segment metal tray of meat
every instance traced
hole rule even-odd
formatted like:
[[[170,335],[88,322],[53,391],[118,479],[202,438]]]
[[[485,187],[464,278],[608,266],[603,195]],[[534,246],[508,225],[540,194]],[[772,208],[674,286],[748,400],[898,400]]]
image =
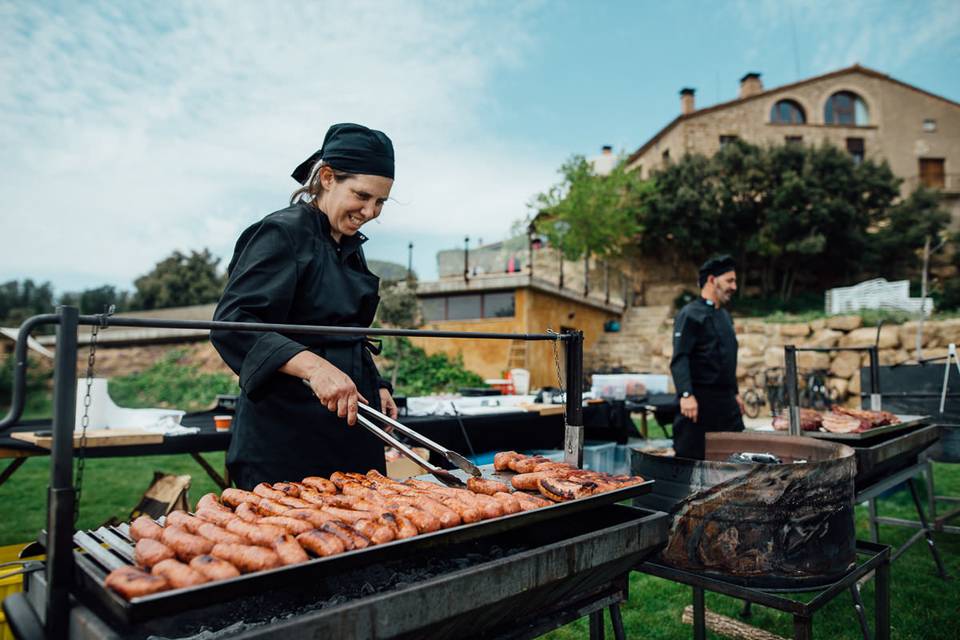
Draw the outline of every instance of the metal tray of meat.
[[[307,562],[244,575],[234,578],[125,600],[103,584],[106,574],[113,569],[133,564],[133,545],[127,524],[76,533],[74,557],[78,568],[75,577],[79,596],[103,608],[110,617],[123,624],[143,621],[197,607],[225,601],[238,596],[264,592],[275,587],[287,587],[307,582],[314,576],[326,575],[385,562],[440,546],[464,542],[591,510],[602,506],[630,500],[651,491],[654,481],[648,480],[635,485],[541,508],[458,526],[324,558],[314,558]],[[491,465],[480,468],[485,478],[507,481],[514,474],[494,471]],[[462,471],[453,471],[464,480],[467,476]],[[422,476],[423,480],[432,480],[431,476]]]
[[[897,415],[900,421],[898,424],[888,425],[873,428],[863,432],[853,433],[833,433],[822,431],[809,431],[803,432],[803,435],[818,438],[846,442],[857,442],[872,439],[882,435],[908,430],[917,426],[925,423],[929,420],[930,416],[907,415]]]

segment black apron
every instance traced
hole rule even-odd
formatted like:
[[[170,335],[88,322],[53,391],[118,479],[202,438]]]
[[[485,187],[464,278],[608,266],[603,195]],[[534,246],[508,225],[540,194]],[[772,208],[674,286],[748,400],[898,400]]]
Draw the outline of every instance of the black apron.
[[[694,396],[698,404],[698,419],[696,423],[679,413],[673,424],[673,439],[674,449],[677,457],[705,459],[705,432],[738,432],[744,430],[743,419],[736,398],[736,390],[726,387],[704,387],[695,388]]]
[[[257,336],[241,332],[214,332],[210,337],[227,362],[241,375],[241,391],[232,428],[233,436],[227,454],[227,466],[236,485],[247,490],[261,482],[295,481],[310,475],[328,476],[335,471],[385,471],[384,444],[359,425],[351,426],[324,407],[302,380],[276,371],[295,351],[304,347],[329,361],[353,380],[361,394],[378,410],[380,379],[370,352],[377,348],[365,337],[264,334]],[[270,219],[289,211],[276,212],[260,223],[241,236],[231,268],[231,277],[214,317],[219,320],[251,321],[254,312],[261,322],[343,326],[371,326],[379,300],[379,278],[369,272],[360,247],[364,236],[344,237],[340,246],[331,239],[325,214],[303,204],[291,206],[292,214]],[[268,355],[255,363],[268,371],[250,371],[244,359],[256,349],[257,339],[275,342],[279,359]],[[275,299],[282,310],[270,306]]]

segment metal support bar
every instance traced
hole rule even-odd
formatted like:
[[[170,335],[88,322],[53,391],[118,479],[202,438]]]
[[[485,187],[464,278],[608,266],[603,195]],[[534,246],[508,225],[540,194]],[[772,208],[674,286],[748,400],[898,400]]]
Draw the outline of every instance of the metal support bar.
[[[582,467],[583,455],[584,433],[582,406],[583,382],[583,333],[579,331],[567,332],[565,372],[566,381],[566,418],[564,444],[564,461],[577,467]]]
[[[705,615],[705,593],[703,588],[694,585],[693,590],[693,627],[695,640],[706,640]]]
[[[2,485],[26,462],[27,458],[25,457],[20,457],[12,460],[4,469],[0,474],[0,485]]]
[[[229,488],[230,484],[197,452],[190,452],[190,456],[200,465],[207,474],[221,490]]]
[[[626,636],[619,603],[613,603],[609,608],[611,623],[615,640],[626,640]]]
[[[76,495],[73,483],[73,435],[75,423],[78,309],[64,306],[57,309],[60,320],[57,329],[57,341],[54,369],[53,435],[50,462],[50,485],[48,491],[47,532],[48,532],[46,577],[48,585],[45,621],[47,636],[54,639],[67,638],[69,631],[69,591],[73,582],[72,544]]]
[[[589,616],[589,636],[590,640],[604,640],[604,628],[603,609],[599,609],[599,610],[591,612]]]
[[[947,579],[947,574],[927,521],[916,487],[915,478],[911,478],[908,482],[909,490],[917,511],[927,543],[936,565],[938,574],[941,579]]]
[[[872,636],[867,619],[865,609],[860,591],[859,584],[855,583],[849,587],[849,588],[864,640],[872,640]]]
[[[786,382],[788,394],[789,418],[789,434],[795,436],[801,435],[799,403],[797,359],[797,348],[793,345],[787,345],[785,348],[785,368]]]

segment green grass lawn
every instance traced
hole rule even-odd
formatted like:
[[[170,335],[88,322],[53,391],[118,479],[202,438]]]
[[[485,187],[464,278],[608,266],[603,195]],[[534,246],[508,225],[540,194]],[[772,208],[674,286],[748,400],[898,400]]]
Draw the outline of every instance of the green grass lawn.
[[[936,577],[929,551],[924,543],[917,543],[893,565],[891,594],[892,637],[901,639],[960,638],[960,536],[937,534],[936,539],[951,579],[945,582]],[[191,500],[216,488],[199,466],[187,455],[88,460],[79,527],[91,528],[113,517],[125,518],[151,482],[154,469],[173,474],[192,475]],[[691,588],[635,572],[631,576],[630,600],[622,610],[628,637],[654,640],[692,637],[691,627],[679,622],[684,607],[692,603]],[[0,490],[0,545],[30,541],[44,525],[46,489],[49,471],[49,458],[33,458],[26,463]],[[815,637],[832,639],[861,638],[849,596],[843,593],[814,618]],[[788,615],[755,606],[751,623],[786,637],[792,636],[792,620]],[[960,466],[938,464],[935,469],[938,494],[960,496]],[[914,518],[908,493],[903,491],[880,502],[880,514]],[[740,601],[710,593],[706,603],[710,610],[733,617],[739,613]],[[553,640],[574,640],[589,636],[585,618],[545,636]],[[912,530],[881,526],[881,542],[898,545],[908,538]],[[858,533],[865,540],[868,536],[865,508],[857,507]],[[873,582],[867,585],[863,595],[872,624]],[[215,469],[223,469],[223,453],[204,455]]]

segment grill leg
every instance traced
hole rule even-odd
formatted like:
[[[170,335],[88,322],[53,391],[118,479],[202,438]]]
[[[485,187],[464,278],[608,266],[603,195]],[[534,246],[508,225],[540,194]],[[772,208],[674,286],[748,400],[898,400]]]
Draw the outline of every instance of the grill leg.
[[[741,618],[752,618],[752,603],[748,600],[744,600],[740,615]]]
[[[868,499],[868,515],[871,541],[875,543],[879,543],[879,526],[876,520],[877,514],[876,502],[875,498]]]
[[[936,565],[938,574],[941,579],[946,579],[947,575],[938,550],[929,527],[916,487],[915,479],[911,478],[908,482],[911,495],[917,510],[920,521],[930,550]]]
[[[0,485],[7,481],[26,461],[27,457],[21,457],[19,458],[15,458],[0,474]]]
[[[693,587],[693,627],[695,640],[706,640],[705,615],[705,594],[703,589],[698,587]]]
[[[850,591],[864,640],[872,640],[868,622],[866,616],[865,609],[858,584],[855,583],[850,586]]]
[[[626,640],[626,636],[619,603],[613,603],[609,608],[614,636],[615,640]]]
[[[925,476],[927,488],[928,510],[930,518],[936,523],[937,519],[937,509],[934,484],[933,471],[933,465],[929,458],[926,462],[926,469]]]
[[[812,623],[812,618],[808,616],[803,616],[796,614],[798,615],[794,615],[794,636],[795,640],[813,640]]]
[[[875,631],[877,640],[890,640],[890,593],[889,589],[890,575],[890,569],[889,558],[885,558],[877,567],[875,573]]]
[[[590,640],[604,640],[604,630],[603,609],[600,609],[589,614]]]

